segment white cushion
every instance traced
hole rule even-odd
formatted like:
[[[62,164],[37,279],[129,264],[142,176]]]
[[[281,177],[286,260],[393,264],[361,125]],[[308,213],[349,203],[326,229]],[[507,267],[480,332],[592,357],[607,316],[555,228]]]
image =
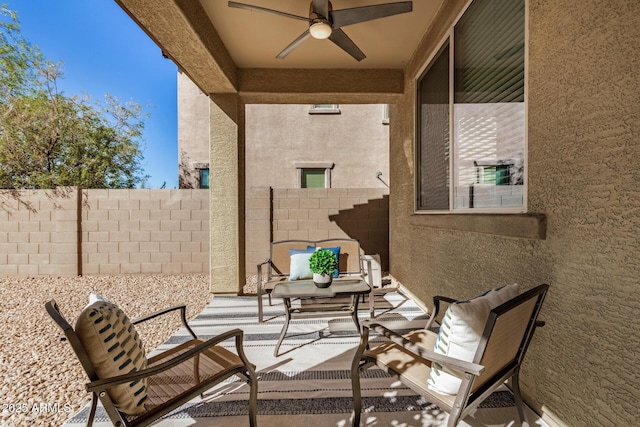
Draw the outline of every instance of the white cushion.
[[[290,254],[290,273],[289,280],[312,279],[312,273],[309,264],[309,260],[313,252],[313,251],[304,251],[297,252]]]
[[[135,327],[121,309],[114,303],[101,299],[97,296],[91,296],[89,305],[81,313],[77,320],[75,329],[99,378],[103,379],[138,371],[147,367],[147,360],[143,346]],[[126,414],[137,414],[145,411],[144,402],[147,398],[146,379],[119,385],[107,390],[117,409]]]
[[[451,304],[444,316],[434,348],[434,352],[464,361],[473,362],[486,322],[492,309],[518,295],[518,284],[513,284],[484,292],[477,297],[467,301],[461,301]],[[428,383],[428,388],[441,393],[453,395],[458,393],[464,373],[433,362]]]

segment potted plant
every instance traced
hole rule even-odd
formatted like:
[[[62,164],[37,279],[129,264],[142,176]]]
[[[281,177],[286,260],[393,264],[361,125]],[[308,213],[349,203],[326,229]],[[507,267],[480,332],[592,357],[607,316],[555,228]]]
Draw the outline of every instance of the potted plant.
[[[337,268],[337,257],[330,249],[317,249],[311,256],[309,260],[309,265],[313,275],[313,280],[316,286],[320,288],[325,288],[331,285],[333,275]]]

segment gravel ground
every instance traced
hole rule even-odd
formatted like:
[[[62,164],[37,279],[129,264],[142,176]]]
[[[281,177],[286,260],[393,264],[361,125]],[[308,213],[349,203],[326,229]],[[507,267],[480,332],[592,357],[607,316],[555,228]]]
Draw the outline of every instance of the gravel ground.
[[[87,378],[69,344],[59,340],[62,332],[45,311],[44,304],[51,299],[55,299],[67,320],[74,326],[76,317],[87,303],[89,292],[95,292],[117,303],[132,319],[163,308],[179,304],[187,304],[187,319],[195,317],[207,304],[211,298],[208,275],[152,276],[110,276],[12,279],[0,278],[0,319],[2,342],[0,346],[0,426],[59,426],[91,400],[84,388]],[[139,325],[138,329],[148,353],[165,340],[182,325],[177,312]]]

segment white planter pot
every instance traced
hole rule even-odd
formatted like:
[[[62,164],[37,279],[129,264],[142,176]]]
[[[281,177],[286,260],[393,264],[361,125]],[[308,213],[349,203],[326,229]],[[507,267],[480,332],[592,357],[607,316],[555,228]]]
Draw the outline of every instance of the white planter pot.
[[[323,274],[313,273],[313,280],[317,287],[321,288],[325,288],[330,286],[332,282],[332,275],[327,274]]]

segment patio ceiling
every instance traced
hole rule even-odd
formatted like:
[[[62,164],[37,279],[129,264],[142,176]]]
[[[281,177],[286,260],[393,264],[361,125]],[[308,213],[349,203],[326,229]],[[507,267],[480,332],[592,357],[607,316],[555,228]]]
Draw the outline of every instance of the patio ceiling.
[[[404,69],[444,0],[414,0],[412,12],[344,27],[344,31],[367,56],[360,63],[328,40],[307,39],[284,59],[277,59],[276,55],[308,28],[305,22],[271,14],[228,7],[228,0],[115,0],[181,69],[207,94],[240,94],[246,103],[331,102],[382,102],[404,91]],[[248,4],[273,9],[300,16],[308,16],[310,0],[242,0]],[[334,10],[392,2],[398,0],[332,0]]]

